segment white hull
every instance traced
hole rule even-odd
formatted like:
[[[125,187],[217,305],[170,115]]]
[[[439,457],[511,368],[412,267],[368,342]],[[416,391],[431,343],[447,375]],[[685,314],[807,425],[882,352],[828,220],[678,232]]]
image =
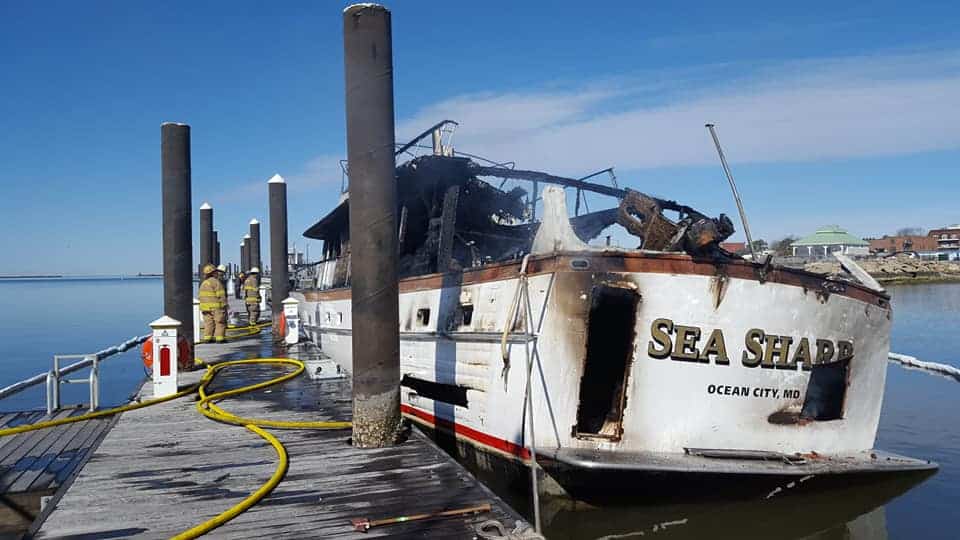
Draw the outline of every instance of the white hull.
[[[509,368],[505,369],[499,339],[512,314],[512,304],[519,281],[517,264],[474,270],[459,276],[423,276],[400,283],[401,375],[461,391],[466,403],[455,404],[431,399],[405,384],[401,389],[403,414],[418,422],[454,431],[461,441],[509,459],[527,461],[531,446],[552,455],[575,454],[572,466],[604,467],[605,456],[683,455],[690,449],[763,452],[808,456],[862,456],[873,448],[884,390],[891,319],[890,306],[882,295],[849,285],[846,292],[810,274],[787,275],[763,281],[752,276],[756,267],[746,262],[719,268],[712,274],[686,256],[622,252],[552,255],[533,260],[528,289],[537,339],[528,341],[516,330],[510,334]],[[619,418],[600,429],[587,429],[578,415],[585,366],[600,362],[588,344],[591,331],[608,340],[611,336],[591,324],[591,304],[611,289],[637,295],[636,311],[631,321],[626,376],[626,396]],[[302,315],[308,335],[347,371],[351,371],[351,313],[348,289],[301,293]],[[849,355],[845,389],[839,397],[840,416],[826,421],[800,418],[813,371],[803,366],[834,364]],[[528,349],[535,360],[533,383],[535,445],[524,427],[524,395]],[[763,349],[792,340],[785,359],[751,354],[749,337]],[[703,360],[686,358],[704,351],[717,328],[722,332],[726,363],[716,347]],[[671,344],[685,336],[694,347],[665,347],[664,337],[671,326]],[[832,355],[817,357],[817,342],[832,344]],[[600,451],[593,463],[583,463],[583,450]],[[810,345],[809,362],[798,349],[803,339]],[[757,329],[765,336],[784,336],[761,345]],[[464,310],[472,308],[469,324],[462,324]]]

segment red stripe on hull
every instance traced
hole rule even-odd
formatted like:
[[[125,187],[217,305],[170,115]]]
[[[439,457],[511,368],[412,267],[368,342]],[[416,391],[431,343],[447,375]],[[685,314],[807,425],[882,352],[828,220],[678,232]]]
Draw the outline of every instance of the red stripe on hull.
[[[526,448],[509,441],[492,436],[469,427],[446,419],[438,418],[431,414],[406,404],[401,404],[401,412],[407,414],[432,425],[437,429],[442,429],[474,442],[526,460],[530,459],[530,451]]]

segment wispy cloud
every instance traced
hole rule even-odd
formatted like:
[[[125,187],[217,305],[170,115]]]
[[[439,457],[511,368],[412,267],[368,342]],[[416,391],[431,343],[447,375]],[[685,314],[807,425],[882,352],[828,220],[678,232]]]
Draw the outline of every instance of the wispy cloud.
[[[325,154],[314,158],[307,162],[302,169],[286,177],[289,189],[296,191],[310,189],[319,187],[328,188],[332,186],[339,186],[343,177],[340,162],[345,156],[330,154]]]
[[[943,52],[820,59],[759,66],[744,73],[741,66],[730,68],[731,75],[696,91],[677,91],[651,102],[636,96],[648,94],[653,76],[642,80],[623,78],[592,87],[476,94],[452,97],[422,110],[398,123],[400,141],[444,117],[461,122],[456,141],[458,148],[497,160],[514,159],[521,166],[574,174],[611,164],[625,170],[715,163],[714,151],[702,124],[716,122],[734,162],[812,161],[826,159],[892,155],[960,148],[960,53]]]

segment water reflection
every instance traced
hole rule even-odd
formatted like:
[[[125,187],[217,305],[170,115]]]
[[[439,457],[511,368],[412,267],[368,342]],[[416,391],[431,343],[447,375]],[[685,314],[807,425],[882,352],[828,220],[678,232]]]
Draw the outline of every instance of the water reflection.
[[[612,539],[652,536],[675,539],[697,539],[718,536],[746,539],[791,539],[814,538],[872,539],[887,538],[886,516],[883,505],[912,488],[932,474],[931,472],[905,474],[874,481],[864,480],[826,487],[814,485],[805,490],[798,487],[781,495],[726,502],[686,503],[598,508],[564,499],[544,499],[542,511],[544,532],[548,538],[566,540],[595,538]]]

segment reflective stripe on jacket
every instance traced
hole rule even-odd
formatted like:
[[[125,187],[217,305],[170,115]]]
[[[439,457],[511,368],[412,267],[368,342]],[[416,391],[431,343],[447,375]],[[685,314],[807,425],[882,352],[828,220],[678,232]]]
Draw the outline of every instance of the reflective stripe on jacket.
[[[245,301],[246,304],[260,304],[259,286],[257,278],[251,275],[252,276],[247,277],[243,285]]]
[[[209,277],[200,284],[198,295],[201,311],[211,311],[225,308],[227,304],[226,295],[226,291],[221,282],[215,277]]]

